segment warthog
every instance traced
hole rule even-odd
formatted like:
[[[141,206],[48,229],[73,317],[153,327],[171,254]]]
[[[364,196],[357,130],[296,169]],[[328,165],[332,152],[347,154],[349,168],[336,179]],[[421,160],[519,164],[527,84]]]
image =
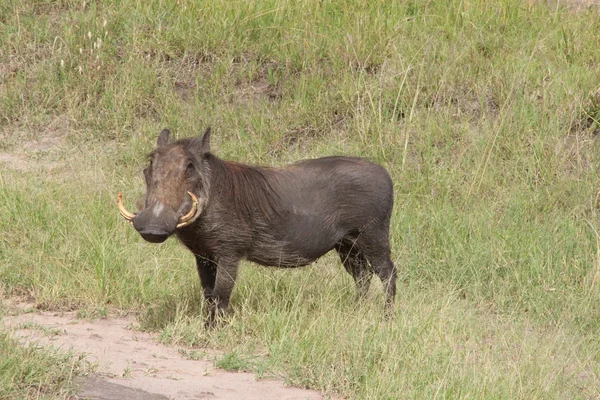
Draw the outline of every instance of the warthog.
[[[226,312],[240,263],[243,258],[262,265],[288,268],[305,266],[333,249],[337,251],[345,268],[355,279],[358,299],[367,294],[373,270],[383,282],[386,296],[386,310],[388,314],[394,302],[396,287],[396,269],[390,257],[389,227],[393,203],[393,183],[384,167],[359,158],[337,156],[306,160],[281,168],[258,167],[222,160],[210,152],[210,128],[199,138],[188,138],[169,143],[169,130],[163,130],[159,136],[156,149],[149,155],[150,161],[144,172],[147,189],[144,209],[136,214],[129,213],[122,204],[122,193],[118,197],[118,208],[147,242],[161,243],[173,234],[194,254],[204,296],[209,305],[210,321]]]

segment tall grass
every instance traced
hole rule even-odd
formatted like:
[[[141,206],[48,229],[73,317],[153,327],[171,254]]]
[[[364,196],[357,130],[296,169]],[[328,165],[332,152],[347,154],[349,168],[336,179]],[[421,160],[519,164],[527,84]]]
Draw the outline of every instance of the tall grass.
[[[600,316],[600,225],[598,221],[598,74],[600,13],[519,1],[293,2],[278,0],[259,2],[189,1],[25,2],[9,0],[0,5],[0,153],[21,155],[25,171],[2,166],[0,177],[0,280],[9,293],[29,292],[45,307],[113,307],[140,310],[140,327],[159,331],[163,340],[223,349],[222,365],[285,376],[290,382],[354,398],[596,398],[600,392],[598,332]],[[335,154],[353,154],[371,158],[389,168],[395,183],[396,203],[392,225],[393,257],[400,272],[397,314],[392,322],[381,321],[381,286],[375,283],[365,304],[354,305],[352,280],[331,256],[299,271],[278,271],[245,264],[234,293],[232,321],[217,331],[204,330],[198,284],[192,257],[173,240],[159,246],[147,244],[116,214],[113,196],[122,189],[131,208],[144,189],[140,172],[161,128],[168,126],[180,137],[200,134],[207,125],[213,125],[215,154],[237,161],[280,165],[303,158]],[[39,144],[45,138],[56,139],[51,149]]]

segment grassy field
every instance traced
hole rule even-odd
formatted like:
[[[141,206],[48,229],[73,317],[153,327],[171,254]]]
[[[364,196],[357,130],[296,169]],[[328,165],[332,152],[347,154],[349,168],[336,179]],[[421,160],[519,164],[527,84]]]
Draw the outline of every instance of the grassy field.
[[[260,376],[282,376],[290,383],[354,399],[438,398],[579,399],[600,397],[600,225],[598,208],[600,175],[600,13],[519,1],[238,1],[40,1],[6,0],[0,3],[0,201],[0,288],[8,295],[32,295],[40,307],[82,309],[87,316],[115,309],[139,310],[141,328],[160,332],[163,341],[223,350],[222,368],[254,371]],[[129,208],[145,193],[141,171],[161,129],[168,126],[178,138],[201,134],[207,125],[213,126],[213,151],[221,157],[254,164],[280,165],[304,158],[338,154],[363,155],[389,168],[395,183],[396,204],[392,224],[393,258],[399,269],[397,309],[394,321],[381,320],[382,290],[377,280],[364,304],[354,305],[354,283],[332,254],[304,269],[287,272],[245,264],[233,295],[234,316],[226,326],[210,332],[204,329],[198,280],[192,256],[173,239],[162,245],[147,244],[117,213],[114,198],[122,190]],[[28,357],[16,357],[6,369],[0,360],[0,396],[34,396],[13,368],[28,368]],[[64,362],[36,371],[42,381],[52,374],[64,374]],[[0,357],[13,340],[0,333]],[[48,388],[45,395],[61,398],[61,385]]]

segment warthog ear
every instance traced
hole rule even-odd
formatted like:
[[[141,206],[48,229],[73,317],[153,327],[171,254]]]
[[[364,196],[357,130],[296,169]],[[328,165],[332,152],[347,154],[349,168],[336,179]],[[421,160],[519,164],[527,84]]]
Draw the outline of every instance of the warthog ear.
[[[157,143],[157,147],[161,147],[167,145],[169,140],[170,131],[169,130],[165,128],[166,129],[163,129],[158,138]]]
[[[200,139],[199,153],[202,155],[205,155],[210,152],[210,143],[211,129],[212,128],[208,127]]]

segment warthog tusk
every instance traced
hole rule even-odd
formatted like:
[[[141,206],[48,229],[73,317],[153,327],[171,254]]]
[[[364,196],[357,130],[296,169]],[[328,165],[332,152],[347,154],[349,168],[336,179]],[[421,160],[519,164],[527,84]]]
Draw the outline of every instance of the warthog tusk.
[[[120,212],[123,217],[127,220],[131,222],[135,215],[127,210],[124,206],[122,202],[122,196],[123,196],[122,192],[117,195],[117,205]]]
[[[187,192],[192,199],[192,206],[190,211],[179,219],[176,228],[181,228],[187,226],[191,224],[196,220],[203,210],[206,202],[202,201],[200,206],[198,206],[198,200],[196,196],[191,192]],[[127,220],[131,222],[136,215],[130,212],[125,208],[123,204],[122,199],[123,194],[119,193],[117,196],[117,205],[120,212],[123,217]]]
[[[193,223],[198,217],[203,210],[205,201],[204,200],[199,208],[198,204],[198,200],[196,196],[192,193],[188,191],[188,193],[192,199],[192,206],[189,212],[185,215],[180,218],[178,222],[177,228],[181,228],[189,225]]]

